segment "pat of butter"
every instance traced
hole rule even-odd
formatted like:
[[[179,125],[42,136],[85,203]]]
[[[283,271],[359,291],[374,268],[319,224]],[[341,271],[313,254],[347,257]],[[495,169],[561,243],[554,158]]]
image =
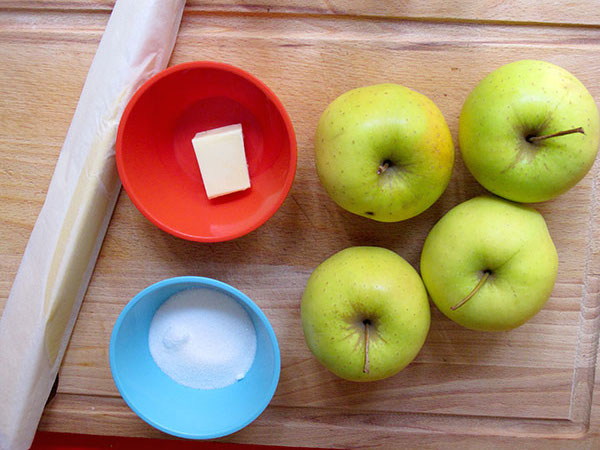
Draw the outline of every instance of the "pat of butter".
[[[245,154],[241,123],[197,133],[192,142],[200,170],[207,195],[209,199],[244,190],[250,188],[250,182]]]

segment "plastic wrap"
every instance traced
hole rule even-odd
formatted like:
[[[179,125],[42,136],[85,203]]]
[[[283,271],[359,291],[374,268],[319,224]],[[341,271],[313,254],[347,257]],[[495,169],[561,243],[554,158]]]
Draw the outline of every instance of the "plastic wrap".
[[[59,157],[46,199],[30,237],[0,321],[0,449],[16,450],[29,448],[56,376],[92,273],[121,187],[115,164],[115,139],[120,118],[128,100],[142,83],[167,66],[177,36],[185,0],[118,0],[114,8],[90,68],[81,96]]]

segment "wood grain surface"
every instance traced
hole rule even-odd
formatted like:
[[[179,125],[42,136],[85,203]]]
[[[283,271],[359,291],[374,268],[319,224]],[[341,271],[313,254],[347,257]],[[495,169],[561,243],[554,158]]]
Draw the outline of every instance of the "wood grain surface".
[[[480,0],[432,0],[428,1],[416,0],[391,1],[369,0],[282,0],[278,1],[260,0],[250,2],[242,0],[187,0],[186,5],[188,13],[206,12],[210,13],[277,14],[358,16],[391,19],[403,18],[416,20],[441,21],[498,22],[516,23],[596,25],[600,25],[600,11],[596,0],[586,0],[563,2],[538,2],[530,0]],[[83,10],[90,11],[110,11],[116,0],[0,0],[0,7],[11,9]]]
[[[236,65],[258,76],[279,96],[292,118],[298,139],[298,168],[295,182],[283,206],[265,225],[244,237],[220,244],[199,244],[180,240],[157,229],[136,210],[124,191],[120,197],[60,373],[59,393],[46,409],[39,429],[54,431],[137,436],[168,437],[145,424],[124,404],[112,380],[108,360],[108,343],[113,324],[124,305],[141,289],[159,280],[176,275],[199,275],[217,278],[245,291],[265,312],[277,333],[282,353],[281,380],[271,405],[254,423],[223,441],[303,446],[343,447],[522,448],[600,448],[600,395],[593,396],[600,324],[600,233],[598,211],[600,163],[576,187],[556,200],[536,205],[546,219],[559,253],[559,274],[553,295],[543,310],[523,327],[506,333],[473,332],[457,326],[432,307],[432,325],[426,344],[413,364],[390,380],[360,385],[337,379],[318,364],[306,347],[300,326],[299,301],[310,272],[332,253],[352,245],[378,245],[397,251],[418,269],[420,251],[430,227],[452,206],[484,191],[466,170],[458,150],[454,173],[448,189],[434,206],[414,219],[394,224],[376,223],[341,210],[328,197],[315,176],[312,139],[319,115],[333,98],[351,88],[381,82],[398,82],[428,95],[442,109],[457,144],[458,116],[466,95],[488,72],[507,62],[527,58],[545,59],[572,71],[600,100],[600,15],[597,3],[466,1],[401,2],[317,1],[250,2],[226,1],[188,3],[171,64],[194,60],[217,60]],[[4,305],[30,233],[39,212],[88,69],[114,2],[107,0],[36,1],[24,2],[0,0],[0,311]]]

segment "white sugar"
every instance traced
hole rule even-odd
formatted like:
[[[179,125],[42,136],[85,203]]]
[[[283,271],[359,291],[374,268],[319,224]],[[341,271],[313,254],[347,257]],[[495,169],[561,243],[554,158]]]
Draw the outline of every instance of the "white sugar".
[[[215,389],[230,385],[243,379],[251,366],[256,352],[256,334],[251,318],[243,307],[236,301],[225,294],[211,289],[189,289],[178,293],[169,298],[156,312],[151,323],[149,333],[149,347],[151,355],[160,369],[178,383],[189,387],[201,389]]]

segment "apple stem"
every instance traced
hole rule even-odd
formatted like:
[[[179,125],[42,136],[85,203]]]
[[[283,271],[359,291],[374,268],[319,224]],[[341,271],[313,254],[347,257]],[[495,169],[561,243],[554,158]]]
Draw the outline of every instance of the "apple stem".
[[[486,270],[483,276],[479,282],[471,292],[462,300],[457,304],[450,308],[453,312],[462,306],[470,299],[476,294],[483,285],[489,276],[491,272]]]
[[[389,167],[390,166],[389,162],[386,161],[378,167],[377,174],[379,175],[386,171]]]
[[[558,132],[552,134],[540,136],[529,136],[525,139],[530,143],[533,143],[550,138],[566,135],[576,133],[586,134],[585,133],[582,126],[577,128],[575,128]]]
[[[364,323],[365,329],[365,358],[363,370],[363,373],[369,374],[369,326],[370,322],[366,320],[362,323]]]

